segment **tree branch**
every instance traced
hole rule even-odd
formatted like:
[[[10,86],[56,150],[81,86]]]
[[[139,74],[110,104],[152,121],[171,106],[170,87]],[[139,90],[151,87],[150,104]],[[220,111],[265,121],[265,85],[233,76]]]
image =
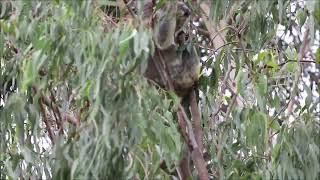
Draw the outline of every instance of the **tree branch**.
[[[189,96],[190,104],[190,110],[194,126],[195,139],[196,139],[198,145],[201,152],[203,152],[203,133],[201,123],[201,115],[198,106],[195,93],[193,89],[190,93],[190,98]]]
[[[301,72],[302,71],[300,66],[299,67],[295,74],[295,76],[293,84],[293,89],[290,95],[290,99],[287,106],[287,112],[288,118],[292,112],[293,108],[295,94],[296,94],[298,87],[298,82],[300,78]],[[309,38],[308,40],[310,30],[308,26],[305,31],[303,41],[299,51],[298,58],[298,64],[300,65],[303,59],[304,58],[308,48]]]
[[[63,110],[53,103],[51,99],[43,95],[41,96],[43,104],[51,108],[54,113],[60,114],[61,121],[62,120],[67,121],[72,124],[79,128],[80,124],[80,120],[79,116],[65,112]],[[35,92],[37,92],[39,91],[37,87],[35,86],[32,87]]]
[[[61,116],[60,111],[53,111],[54,116],[56,120],[56,121],[60,134],[61,134],[65,133],[63,131],[63,122],[60,120],[62,119]],[[56,101],[54,93],[51,88],[50,90],[49,88],[49,90],[51,94],[51,98],[52,100],[50,104],[50,106],[53,110],[53,103],[57,104],[56,103]],[[58,118],[57,116],[58,114]]]
[[[191,152],[191,156],[196,169],[197,169],[199,177],[200,180],[208,180],[209,178],[208,170],[207,169],[205,160],[204,160],[202,152],[201,152],[197,143],[196,140],[191,124],[182,106],[180,105],[178,109],[178,119],[179,117],[182,121],[187,122],[188,130],[188,142],[190,143],[189,150]]]
[[[39,101],[38,101],[40,106],[41,112],[43,119],[44,122],[46,126],[46,129],[48,133],[50,139],[53,145],[54,143],[54,135],[53,133],[49,122],[48,119],[44,105],[43,99],[44,98],[40,97]]]
[[[72,124],[78,127],[80,124],[80,119],[74,115],[70,114],[71,113],[64,112],[56,105],[53,104],[52,103],[50,99],[49,98],[44,96],[43,98],[44,100],[44,104],[46,104],[48,106],[53,108],[51,109],[55,112],[59,114],[61,114],[61,116],[62,120],[67,121]],[[50,105],[52,104],[53,105],[52,106]]]
[[[189,148],[189,150],[196,169],[197,169],[200,180],[205,180],[209,179],[209,176],[208,171],[206,167],[206,163],[203,157],[196,140],[195,135],[194,135],[192,126],[186,114],[184,109],[181,104],[179,104],[177,112],[179,127],[180,125],[181,132]],[[161,52],[156,50],[159,54],[160,60],[161,62],[156,61],[152,61],[154,62],[159,73],[165,84],[167,85],[166,88],[170,91],[174,92],[174,87],[171,79],[167,72],[166,65],[164,61],[164,59],[161,53]]]
[[[178,171],[179,178],[183,180],[186,179],[190,179],[192,178],[192,174],[190,170],[190,154],[187,146],[183,155],[182,161],[181,159],[179,166],[179,167],[177,171]]]

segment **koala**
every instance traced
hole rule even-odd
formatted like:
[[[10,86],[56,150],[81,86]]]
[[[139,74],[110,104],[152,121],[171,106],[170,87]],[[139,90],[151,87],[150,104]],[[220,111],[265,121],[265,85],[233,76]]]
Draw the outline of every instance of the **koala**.
[[[172,45],[174,44],[174,36],[176,28],[176,18],[177,6],[174,5],[173,2],[168,2],[163,9],[158,10],[155,14],[153,20],[154,18],[154,26],[153,30],[154,32],[154,37],[153,37],[155,44],[158,49],[163,50],[168,48]]]
[[[184,96],[199,78],[200,64],[199,58],[194,47],[186,48],[184,27],[188,21],[190,14],[190,10],[183,2],[173,3],[171,2],[166,4],[164,8],[155,13],[155,17],[153,33],[155,48],[155,53],[149,57],[147,68],[145,74],[145,76],[158,84],[162,87],[166,87],[166,83],[158,71],[155,62],[160,62],[156,64],[164,63],[167,72],[174,87],[175,92],[180,96]]]
[[[169,48],[171,45],[175,44],[175,38],[179,33],[183,31],[183,27],[184,27],[191,13],[190,9],[185,4],[181,2],[177,2],[177,4],[173,4],[175,3],[171,1],[167,3],[163,9],[157,11],[154,16],[154,41],[157,47],[161,50]]]

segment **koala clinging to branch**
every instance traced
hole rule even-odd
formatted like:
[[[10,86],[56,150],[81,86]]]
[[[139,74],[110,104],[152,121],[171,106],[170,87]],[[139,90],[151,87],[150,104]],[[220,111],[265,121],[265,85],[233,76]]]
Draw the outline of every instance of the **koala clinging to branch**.
[[[180,2],[174,3],[172,1],[167,3],[163,9],[157,11],[154,16],[153,37],[155,46],[155,54],[148,59],[148,66],[144,76],[154,81],[164,88],[167,83],[162,77],[156,64],[160,64],[164,65],[167,72],[176,92],[179,96],[183,96],[187,94],[191,88],[198,79],[200,67],[199,58],[194,47],[190,46],[186,48],[188,44],[185,41],[185,33],[183,30],[187,23],[191,13],[189,8],[184,3]]]

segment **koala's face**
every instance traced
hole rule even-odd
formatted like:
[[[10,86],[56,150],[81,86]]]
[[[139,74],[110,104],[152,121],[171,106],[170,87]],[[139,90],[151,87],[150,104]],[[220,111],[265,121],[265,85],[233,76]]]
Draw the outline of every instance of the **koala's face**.
[[[186,25],[186,24],[188,21],[191,14],[191,11],[186,4],[182,2],[178,2],[176,6],[177,6],[176,13],[176,32],[180,32]]]
[[[181,2],[177,2],[177,13],[176,11],[177,15],[177,18],[181,18],[184,19],[182,18],[186,19],[191,15],[191,11],[185,3]]]

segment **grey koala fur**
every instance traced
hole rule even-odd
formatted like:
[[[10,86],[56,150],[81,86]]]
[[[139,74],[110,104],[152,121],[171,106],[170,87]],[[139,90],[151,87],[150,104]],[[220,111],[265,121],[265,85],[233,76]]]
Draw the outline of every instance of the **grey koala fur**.
[[[179,33],[181,35],[183,28],[187,22],[189,18],[191,12],[189,8],[187,7],[185,3],[179,2],[176,4],[172,1],[166,4],[164,8],[157,11],[154,16],[154,41],[157,47],[161,50],[169,48],[171,45],[175,44],[175,40]]]
[[[168,2],[163,9],[157,11],[154,16],[154,34],[153,38],[156,45],[158,49],[163,50],[169,48],[173,43],[174,45],[174,36],[176,28],[176,18],[172,18],[176,16],[177,9],[175,5],[174,6],[172,2]]]
[[[155,13],[154,30],[155,53],[149,58],[147,68],[145,74],[146,77],[154,81],[162,87],[166,87],[166,82],[162,79],[155,62],[158,64],[164,65],[176,92],[180,96],[187,94],[190,89],[198,79],[200,67],[199,58],[194,47],[192,46],[188,48],[185,42],[185,33],[183,29],[190,15],[190,10],[182,1],[177,3],[169,3],[162,9]]]

